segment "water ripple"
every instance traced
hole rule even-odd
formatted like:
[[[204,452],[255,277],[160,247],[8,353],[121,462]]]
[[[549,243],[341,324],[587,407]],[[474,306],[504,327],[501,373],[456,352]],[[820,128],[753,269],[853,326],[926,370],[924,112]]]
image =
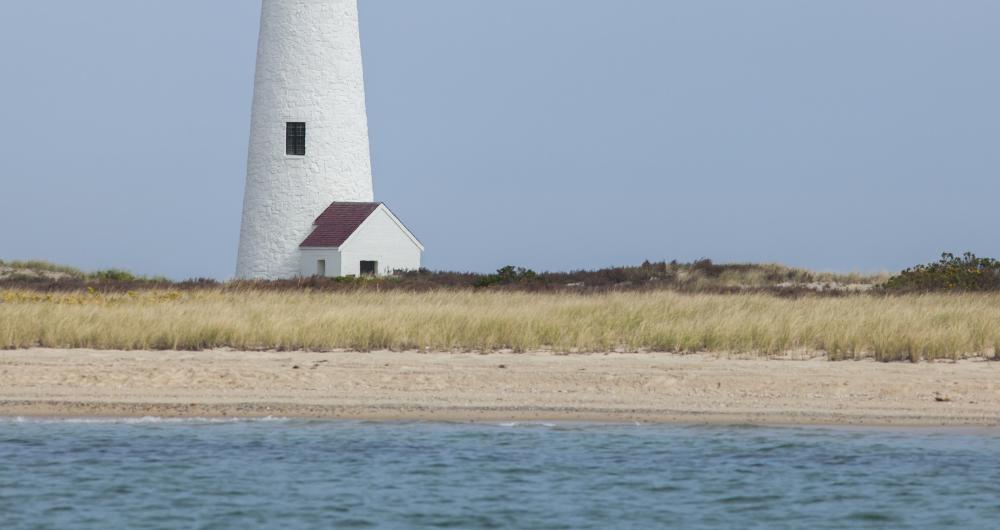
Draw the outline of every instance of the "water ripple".
[[[986,431],[976,433],[785,428],[553,424],[526,422],[490,425],[303,421],[274,418],[263,421],[142,419],[128,420],[0,420],[0,510],[4,529],[53,528],[302,528],[498,528],[581,529],[677,527],[682,528],[993,528],[1000,511],[1000,433]]]

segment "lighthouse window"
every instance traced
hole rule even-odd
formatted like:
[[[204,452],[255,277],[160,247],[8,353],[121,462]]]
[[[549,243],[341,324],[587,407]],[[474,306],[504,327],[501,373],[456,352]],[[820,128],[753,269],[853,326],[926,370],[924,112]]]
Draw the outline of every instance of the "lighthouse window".
[[[286,154],[293,156],[304,156],[306,153],[306,123],[302,122],[288,122],[286,126]]]

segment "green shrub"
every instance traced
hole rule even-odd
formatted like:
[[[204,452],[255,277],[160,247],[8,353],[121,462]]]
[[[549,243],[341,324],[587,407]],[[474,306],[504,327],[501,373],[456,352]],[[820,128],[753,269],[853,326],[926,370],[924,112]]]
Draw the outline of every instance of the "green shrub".
[[[136,276],[130,272],[118,269],[110,269],[94,272],[91,276],[92,278],[99,281],[118,282],[132,282],[137,280]]]
[[[985,291],[1000,290],[1000,261],[990,258],[980,258],[968,252],[960,257],[950,253],[944,253],[938,262],[914,267],[906,270],[888,280],[884,286],[886,290],[911,292],[918,291]]]
[[[479,278],[475,281],[475,286],[479,288],[488,287],[498,285],[514,285],[531,283],[539,281],[539,276],[535,271],[519,267],[507,266],[498,270],[496,274],[487,275]]]

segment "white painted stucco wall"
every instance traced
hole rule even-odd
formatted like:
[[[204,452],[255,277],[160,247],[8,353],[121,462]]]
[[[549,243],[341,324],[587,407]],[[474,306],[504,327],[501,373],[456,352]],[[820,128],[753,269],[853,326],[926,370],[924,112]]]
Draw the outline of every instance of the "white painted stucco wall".
[[[373,201],[373,192],[358,15],[357,0],[263,0],[255,82],[244,208],[237,268],[237,278],[272,279],[289,278],[301,274],[300,244],[311,231],[314,220],[332,202]],[[286,122],[306,122],[306,155],[302,157],[286,156]]]
[[[312,249],[302,249],[301,260],[299,268],[301,276],[315,276],[317,269],[317,261],[323,259],[327,261],[327,277],[350,276],[360,276],[360,261],[378,261],[378,275],[389,275],[397,271],[418,270],[421,266],[423,247],[384,205],[378,208],[344,243],[340,248]]]
[[[337,277],[342,276],[341,272],[341,255],[339,250],[335,248],[301,249],[301,257],[300,276],[305,277],[317,276],[317,268],[319,260],[326,260],[326,277]]]
[[[418,242],[414,240],[385,206],[380,206],[355,232],[340,248],[342,259],[341,276],[360,275],[360,261],[378,261],[379,275],[386,275],[403,270],[417,270],[421,267],[422,248]]]

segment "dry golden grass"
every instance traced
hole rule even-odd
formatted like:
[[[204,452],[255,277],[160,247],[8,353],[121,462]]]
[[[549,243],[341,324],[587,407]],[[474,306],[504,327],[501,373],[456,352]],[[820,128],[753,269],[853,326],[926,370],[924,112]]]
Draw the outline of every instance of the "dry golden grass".
[[[794,352],[825,352],[833,359],[873,357],[880,360],[914,360],[992,355],[1000,343],[1000,295],[989,294],[783,298],[758,294],[736,295],[682,294],[668,291],[590,295],[452,291],[423,293],[377,292],[330,293],[198,290],[186,292],[156,291],[122,294],[80,293],[49,294],[28,291],[0,290],[0,347],[15,348],[175,349],[194,350],[228,347],[249,350],[405,350],[424,349],[445,351],[550,350],[561,352],[640,351],[690,352],[705,351],[772,355]]]

